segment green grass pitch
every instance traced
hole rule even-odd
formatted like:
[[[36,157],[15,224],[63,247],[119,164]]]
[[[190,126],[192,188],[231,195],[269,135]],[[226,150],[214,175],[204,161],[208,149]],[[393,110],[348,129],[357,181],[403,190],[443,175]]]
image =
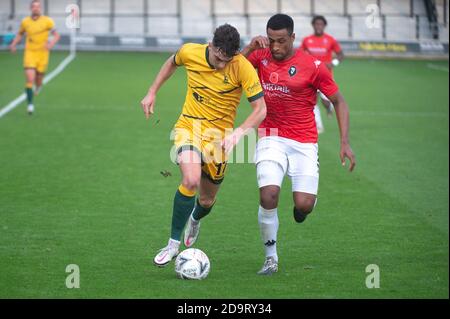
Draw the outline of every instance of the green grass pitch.
[[[159,92],[154,120],[145,121],[139,102],[168,54],[138,53],[79,53],[75,61],[61,74],[47,85],[35,101],[36,113],[29,117],[23,104],[0,120],[0,298],[7,298],[269,298],[449,298],[448,257],[449,119],[448,62],[348,59],[336,69],[336,78],[351,110],[351,143],[358,160],[356,171],[350,175],[339,163],[339,142],[336,118],[324,118],[326,129],[319,142],[321,167],[319,198],[315,211],[303,225],[294,223],[289,179],[285,181],[279,207],[280,227],[278,245],[281,271],[271,278],[255,275],[264,260],[257,221],[258,195],[254,164],[230,164],[214,210],[203,222],[197,247],[205,251],[211,260],[211,273],[205,281],[195,282],[176,279],[172,264],[164,269],[153,267],[152,260],[157,250],[165,245],[169,235],[172,201],[180,176],[177,166],[170,162],[169,151],[172,145],[169,133],[179,114],[185,95],[185,71],[180,69]],[[0,108],[23,92],[22,56],[1,52],[0,57]],[[81,279],[79,289],[66,289],[67,264],[79,264]],[[367,289],[365,267],[376,263],[380,270],[380,289]],[[237,123],[241,123],[251,109],[244,98],[239,110]],[[50,69],[54,68],[67,53],[53,53]],[[169,170],[173,176],[165,177],[159,173],[163,170]]]

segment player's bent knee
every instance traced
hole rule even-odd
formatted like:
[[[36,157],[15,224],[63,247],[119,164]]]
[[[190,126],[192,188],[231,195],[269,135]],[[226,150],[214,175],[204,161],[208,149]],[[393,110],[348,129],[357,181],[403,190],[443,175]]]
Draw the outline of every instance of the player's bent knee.
[[[295,206],[298,209],[308,214],[314,209],[315,203],[315,199],[306,199],[302,201],[300,202],[302,203],[296,203]]]
[[[296,202],[293,210],[293,214],[294,218],[297,223],[301,223],[304,222],[308,214],[310,214],[313,210],[315,206],[316,200],[315,198],[308,198],[298,202]]]
[[[277,207],[279,198],[280,187],[276,185],[266,185],[268,186],[261,187],[260,190],[260,205],[265,209],[273,209]]]
[[[200,182],[200,178],[190,177],[184,177],[182,181],[182,185],[186,188],[190,190],[196,190],[199,188]]]
[[[265,192],[263,196],[262,194],[260,200],[260,205],[265,209],[273,209],[277,207],[278,205],[278,193],[274,192]]]

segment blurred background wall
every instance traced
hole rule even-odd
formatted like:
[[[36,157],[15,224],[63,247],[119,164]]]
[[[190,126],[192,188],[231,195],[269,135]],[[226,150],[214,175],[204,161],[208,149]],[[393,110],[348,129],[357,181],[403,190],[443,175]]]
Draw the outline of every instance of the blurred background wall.
[[[361,51],[361,42],[383,43],[389,47],[389,43],[410,43],[410,47],[398,48],[391,46],[392,51],[412,50],[426,48],[432,51],[448,51],[448,19],[449,7],[448,0],[258,0],[72,0],[41,0],[45,13],[53,18],[60,33],[66,35],[70,33],[65,24],[67,18],[66,7],[71,4],[76,4],[80,11],[80,27],[77,31],[78,48],[121,49],[165,49],[177,46],[186,41],[203,41],[209,39],[215,27],[226,22],[238,28],[245,43],[252,36],[265,33],[265,26],[269,17],[278,11],[292,16],[296,24],[297,41],[312,32],[310,23],[311,17],[317,14],[324,15],[329,21],[327,31],[342,42],[347,51]],[[6,40],[8,34],[17,32],[22,18],[29,14],[29,0],[0,0],[0,32]],[[66,36],[60,44],[61,48],[69,41]]]

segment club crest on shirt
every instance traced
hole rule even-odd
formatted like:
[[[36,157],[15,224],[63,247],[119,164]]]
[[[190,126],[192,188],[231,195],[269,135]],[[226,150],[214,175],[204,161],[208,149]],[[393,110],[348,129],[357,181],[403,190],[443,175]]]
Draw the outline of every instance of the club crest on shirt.
[[[278,73],[274,72],[273,71],[270,75],[270,79],[269,77],[270,82],[274,84],[278,83],[279,78]]]
[[[227,75],[224,75],[223,83],[225,84],[229,84],[229,79]]]
[[[297,70],[295,66],[291,66],[288,71],[288,72],[291,77],[295,75],[297,72]]]
[[[266,59],[264,59],[260,62],[265,66],[269,65],[268,64],[268,60]]]

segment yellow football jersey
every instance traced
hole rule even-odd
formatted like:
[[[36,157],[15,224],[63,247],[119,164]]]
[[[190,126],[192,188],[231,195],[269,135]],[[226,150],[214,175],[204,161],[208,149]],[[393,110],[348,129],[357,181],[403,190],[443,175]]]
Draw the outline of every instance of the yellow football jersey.
[[[55,23],[50,17],[41,15],[37,19],[33,19],[29,16],[23,19],[21,23],[19,31],[21,34],[26,33],[26,39],[25,50],[44,50],[49,36],[49,32],[55,27]]]
[[[179,66],[183,65],[187,71],[187,93],[181,116],[176,126],[181,127],[186,127],[194,120],[201,120],[202,130],[209,128],[215,128],[223,131],[234,126],[234,122],[236,115],[237,106],[239,105],[242,93],[244,91],[249,101],[253,101],[263,96],[263,91],[256,71],[250,62],[241,54],[234,56],[224,69],[220,70],[216,70],[209,62],[208,57],[209,53],[207,44],[201,44],[187,43],[181,47],[174,57],[174,63]]]

